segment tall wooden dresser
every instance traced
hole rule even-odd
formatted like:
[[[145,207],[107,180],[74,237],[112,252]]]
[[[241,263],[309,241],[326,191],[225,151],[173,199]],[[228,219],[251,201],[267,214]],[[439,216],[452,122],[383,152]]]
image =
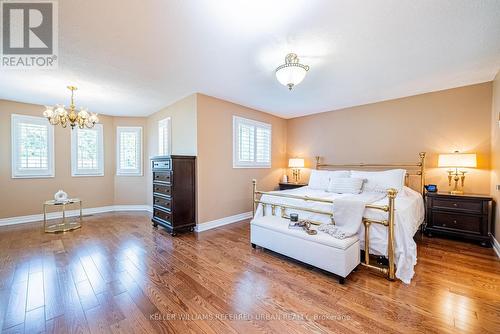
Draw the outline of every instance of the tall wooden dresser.
[[[165,228],[173,236],[180,231],[193,231],[196,224],[196,156],[185,156],[173,155],[171,156],[159,156],[151,158],[151,162],[153,179],[153,214],[152,221],[155,228],[159,225]]]

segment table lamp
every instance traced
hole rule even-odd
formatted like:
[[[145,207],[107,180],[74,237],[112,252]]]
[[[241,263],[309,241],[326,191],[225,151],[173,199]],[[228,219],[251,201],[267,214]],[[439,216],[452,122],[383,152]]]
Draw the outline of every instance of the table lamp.
[[[292,168],[292,172],[293,182],[295,183],[299,183],[300,179],[300,169],[303,168],[304,168],[304,159],[300,158],[291,158],[290,160],[289,158],[289,163],[288,167],[291,168]]]
[[[453,179],[454,183],[454,189],[449,193],[454,194],[463,194],[463,190],[459,190],[459,180],[462,188],[464,187],[465,175],[466,171],[459,169],[462,168],[477,168],[477,163],[476,154],[474,153],[466,154],[456,151],[451,154],[439,154],[438,163],[438,167],[449,168],[453,168],[448,171],[448,177],[449,185],[450,187]]]

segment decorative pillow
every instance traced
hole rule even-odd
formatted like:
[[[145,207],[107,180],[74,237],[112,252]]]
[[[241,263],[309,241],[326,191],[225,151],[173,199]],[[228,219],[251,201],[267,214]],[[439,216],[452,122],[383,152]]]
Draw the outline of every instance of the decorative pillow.
[[[403,189],[406,172],[406,170],[402,169],[392,169],[394,170],[380,171],[351,171],[351,178],[363,178],[365,181],[363,188],[363,192],[364,191],[386,192],[387,189],[392,188],[396,189],[399,193]]]
[[[330,181],[329,186],[327,191],[330,192],[342,194],[344,193],[359,194],[361,191],[364,182],[364,178],[355,178],[351,177],[349,178],[332,178]]]
[[[316,170],[312,170],[311,173],[308,186],[312,189],[319,190],[327,190],[330,182],[330,178],[349,178],[351,172],[347,171],[336,171]]]

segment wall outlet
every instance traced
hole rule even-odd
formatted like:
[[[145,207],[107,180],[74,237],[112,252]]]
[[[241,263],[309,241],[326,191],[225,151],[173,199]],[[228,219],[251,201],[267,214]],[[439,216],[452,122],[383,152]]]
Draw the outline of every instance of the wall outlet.
[[[496,185],[497,192],[498,191],[500,191],[500,185]]]

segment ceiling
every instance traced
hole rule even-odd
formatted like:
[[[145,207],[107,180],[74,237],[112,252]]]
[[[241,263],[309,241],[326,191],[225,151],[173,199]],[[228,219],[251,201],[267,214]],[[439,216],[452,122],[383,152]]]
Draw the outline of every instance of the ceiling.
[[[492,80],[500,67],[500,1],[494,0],[385,0],[381,1],[285,0],[148,0],[134,1],[112,0],[74,0],[59,2],[59,68],[55,70],[0,70],[0,98],[39,104],[68,103],[69,95],[65,85],[74,84],[80,87],[76,94],[76,103],[99,113],[123,116],[143,116],[151,114],[189,94],[199,92],[288,118]],[[293,51],[299,55],[301,62],[312,67],[303,82],[290,91],[275,80],[274,69],[283,62],[286,54]]]

